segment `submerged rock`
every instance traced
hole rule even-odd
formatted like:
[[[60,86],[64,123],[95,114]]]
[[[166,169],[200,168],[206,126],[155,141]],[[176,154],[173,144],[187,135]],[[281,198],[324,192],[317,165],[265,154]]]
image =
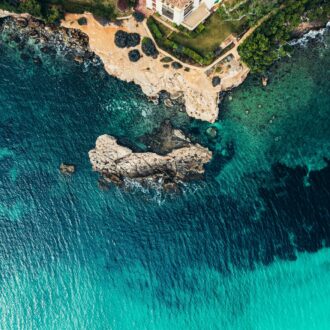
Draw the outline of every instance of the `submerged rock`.
[[[89,151],[89,157],[94,170],[100,172],[104,177],[117,184],[121,183],[125,178],[134,179],[147,184],[151,181],[163,182],[163,186],[167,188],[176,186],[170,184],[189,180],[202,178],[204,171],[204,164],[208,163],[211,159],[212,154],[208,149],[196,144],[189,143],[187,146],[181,147],[170,152],[165,155],[161,155],[151,152],[133,152],[132,150],[117,143],[117,139],[109,135],[103,135],[97,138],[95,149]]]
[[[73,174],[75,171],[75,165],[71,164],[62,163],[60,166],[60,169],[61,173],[66,174]]]
[[[174,128],[169,120],[165,120],[158,129],[156,129],[150,134],[146,135],[141,139],[143,143],[149,146],[149,150],[156,153],[161,155],[165,155],[171,152],[175,149],[186,147],[190,147],[191,141],[179,130]]]
[[[206,131],[207,135],[211,138],[213,139],[217,137],[217,128],[212,126],[210,127],[208,127]]]
[[[268,78],[269,77],[263,76],[261,80],[262,80],[262,84],[265,88],[267,86],[268,82]]]

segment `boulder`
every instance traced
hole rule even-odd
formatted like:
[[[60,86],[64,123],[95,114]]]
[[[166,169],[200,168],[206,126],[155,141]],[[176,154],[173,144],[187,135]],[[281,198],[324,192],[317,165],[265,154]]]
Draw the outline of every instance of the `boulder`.
[[[79,64],[82,64],[84,62],[84,58],[82,56],[78,56],[78,55],[74,57],[74,61]]]
[[[26,18],[22,17],[18,17],[16,20],[18,24],[21,28],[26,28],[28,25],[28,20]]]
[[[266,87],[268,83],[268,77],[263,76],[261,80],[262,80],[262,86]]]
[[[75,165],[71,164],[63,163],[60,165],[60,169],[61,173],[66,174],[73,174],[75,171]]]

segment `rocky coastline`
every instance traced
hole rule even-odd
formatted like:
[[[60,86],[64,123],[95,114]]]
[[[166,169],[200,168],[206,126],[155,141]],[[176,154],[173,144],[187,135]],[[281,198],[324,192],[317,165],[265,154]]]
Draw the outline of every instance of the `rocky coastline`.
[[[212,84],[213,79],[205,78],[204,73],[185,70],[178,71],[173,68],[167,71],[157,72],[159,64],[163,67],[163,63],[159,61],[152,68],[150,64],[151,59],[141,56],[142,65],[136,70],[130,70],[131,66],[137,63],[130,62],[127,53],[107,53],[103,50],[98,49],[96,44],[91,45],[91,31],[85,33],[83,29],[87,24],[80,29],[76,27],[76,22],[81,16],[75,16],[75,21],[71,19],[61,26],[47,25],[42,21],[28,15],[0,14],[0,31],[5,42],[11,42],[17,44],[23,60],[31,60],[41,66],[44,56],[54,56],[58,54],[81,65],[104,65],[108,73],[126,81],[133,81],[141,86],[146,95],[155,103],[162,102],[169,107],[176,105],[185,106],[187,113],[193,117],[212,122],[217,119],[219,99],[223,93],[242,83],[248,74],[248,70],[243,70],[242,74],[227,81],[223,78],[219,79],[219,84]],[[143,152],[136,152],[122,145],[111,135],[102,135],[97,139],[95,148],[89,152],[89,157],[94,170],[102,174],[105,180],[120,185],[124,182],[125,178],[133,179],[143,184],[154,182],[160,183],[164,189],[173,190],[182,182],[202,178],[204,173],[204,166],[212,159],[212,152],[198,144],[194,144],[180,131],[165,123],[149,140],[150,150]],[[111,47],[115,44],[113,39],[101,39],[113,36],[118,29],[111,26],[108,31],[95,41],[103,43],[107,40]],[[300,28],[304,33],[316,27],[312,24]],[[90,21],[91,17],[87,15],[86,21]],[[207,85],[207,80],[211,85]]]
[[[75,61],[79,64],[101,65],[102,63],[98,56],[90,50],[88,36],[77,29],[70,29],[53,25],[46,25],[44,22],[29,15],[11,15],[0,17],[0,31],[3,42],[16,44],[23,60],[31,60],[35,63],[41,65],[45,57],[60,55],[69,60]]]

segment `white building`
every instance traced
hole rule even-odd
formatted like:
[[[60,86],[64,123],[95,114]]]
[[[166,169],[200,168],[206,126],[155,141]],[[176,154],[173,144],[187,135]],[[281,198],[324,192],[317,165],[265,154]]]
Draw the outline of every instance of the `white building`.
[[[162,16],[174,23],[178,25],[182,25],[190,30],[194,29],[210,15],[210,10],[215,4],[220,2],[222,0],[146,0],[146,7],[158,13]]]

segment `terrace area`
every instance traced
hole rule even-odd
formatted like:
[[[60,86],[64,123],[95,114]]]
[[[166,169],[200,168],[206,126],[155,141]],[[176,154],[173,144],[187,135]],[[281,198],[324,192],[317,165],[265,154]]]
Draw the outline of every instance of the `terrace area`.
[[[199,24],[203,22],[208,18],[211,13],[206,6],[205,3],[202,3],[199,7],[190,13],[185,19],[182,24],[185,27],[189,30],[191,31],[195,29]]]

